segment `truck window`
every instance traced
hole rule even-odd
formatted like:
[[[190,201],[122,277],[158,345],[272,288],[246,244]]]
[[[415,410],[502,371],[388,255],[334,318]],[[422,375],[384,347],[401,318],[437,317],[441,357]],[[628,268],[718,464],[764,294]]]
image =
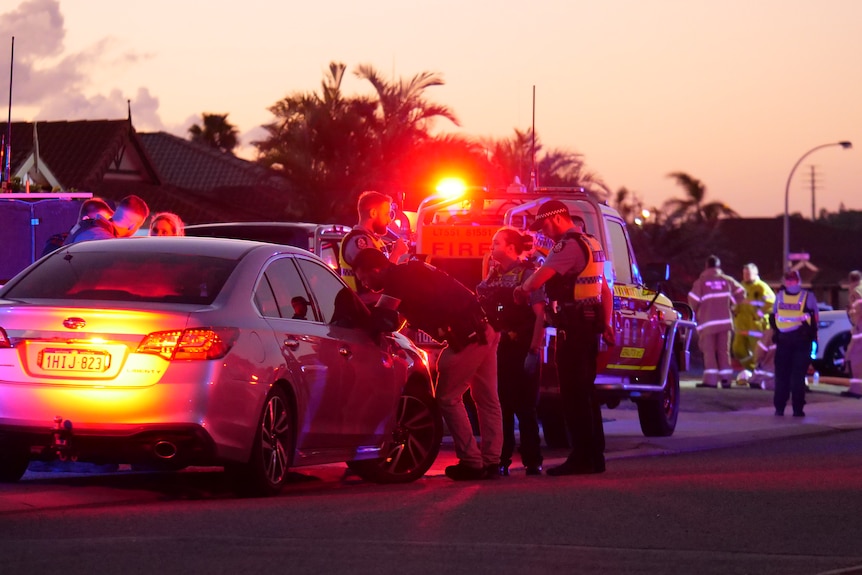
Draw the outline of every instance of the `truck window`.
[[[615,274],[615,281],[618,283],[631,285],[634,283],[629,248],[624,228],[621,223],[613,220],[607,220],[607,227],[609,234],[609,239]]]

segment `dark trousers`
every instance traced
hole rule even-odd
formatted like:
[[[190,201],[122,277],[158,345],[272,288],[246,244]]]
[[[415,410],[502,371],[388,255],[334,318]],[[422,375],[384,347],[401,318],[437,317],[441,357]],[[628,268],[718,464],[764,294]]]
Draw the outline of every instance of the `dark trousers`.
[[[538,369],[532,374],[525,372],[524,362],[529,352],[529,339],[523,342],[511,339],[505,331],[501,336],[497,352],[498,370],[498,389],[503,421],[503,444],[501,456],[501,465],[511,465],[515,445],[514,420],[517,416],[519,427],[521,460],[524,466],[537,466],[542,464],[537,408],[539,393],[539,379]]]
[[[775,380],[774,405],[777,411],[783,412],[790,397],[794,413],[801,413],[805,404],[805,378],[810,361],[811,341],[806,337],[794,337],[795,334],[780,334],[776,347],[775,364]]]
[[[569,462],[574,465],[587,468],[604,468],[604,457],[605,441],[600,404],[597,400],[594,386],[596,374],[596,360],[598,353],[598,336],[592,323],[584,322],[559,328],[556,340],[556,362],[562,402],[565,418],[572,438],[572,450],[568,458]]]

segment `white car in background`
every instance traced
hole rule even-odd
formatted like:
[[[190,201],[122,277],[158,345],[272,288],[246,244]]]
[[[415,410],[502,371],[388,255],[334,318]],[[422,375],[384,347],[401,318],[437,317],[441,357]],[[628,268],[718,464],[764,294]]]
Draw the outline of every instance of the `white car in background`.
[[[846,370],[845,361],[846,350],[851,338],[849,317],[846,310],[828,310],[819,312],[818,343],[816,353],[813,363],[816,370],[823,376],[837,376],[850,377]]]

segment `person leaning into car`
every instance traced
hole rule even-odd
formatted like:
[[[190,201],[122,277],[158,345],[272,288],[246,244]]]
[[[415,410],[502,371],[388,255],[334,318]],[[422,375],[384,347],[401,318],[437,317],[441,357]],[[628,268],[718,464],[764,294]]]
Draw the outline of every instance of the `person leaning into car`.
[[[469,480],[488,479],[498,476],[502,444],[502,416],[497,390],[497,348],[499,335],[490,325],[475,294],[449,275],[423,262],[413,261],[395,265],[378,249],[366,248],[358,252],[353,264],[357,279],[370,290],[382,294],[378,306],[397,310],[413,328],[420,329],[446,345],[438,358],[436,396],[441,411],[452,437],[459,462],[446,468],[445,475],[454,480]],[[477,445],[462,397],[469,388],[477,408],[482,446]]]
[[[555,359],[564,414],[572,440],[572,450],[564,463],[547,470],[547,474],[553,476],[601,473],[605,471],[605,441],[600,403],[594,392],[600,336],[609,344],[613,343],[614,333],[611,323],[613,297],[604,276],[604,251],[597,239],[587,234],[582,218],[571,216],[566,205],[558,200],[550,200],[540,206],[535,221],[529,229],[541,232],[556,242],[543,265],[514,291],[516,301],[526,301],[526,296],[544,285],[557,331]]]

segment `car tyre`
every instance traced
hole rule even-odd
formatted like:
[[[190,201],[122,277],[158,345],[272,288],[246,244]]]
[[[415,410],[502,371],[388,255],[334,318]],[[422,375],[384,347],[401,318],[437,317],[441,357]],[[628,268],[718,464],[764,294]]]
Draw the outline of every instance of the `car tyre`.
[[[822,364],[821,375],[829,375],[833,376],[848,375],[845,371],[845,364],[847,348],[851,340],[851,336],[850,332],[842,332],[831,339],[827,345],[822,358]]]
[[[19,481],[26,472],[29,465],[30,459],[29,449],[25,446],[13,444],[5,444],[0,447],[0,483],[13,483]]]
[[[292,407],[284,391],[278,387],[273,387],[267,396],[259,421],[250,459],[247,463],[227,466],[226,471],[229,475],[238,494],[253,497],[276,495],[283,487],[288,477],[294,446],[294,421]]]
[[[667,437],[673,434],[678,419],[680,396],[680,381],[677,363],[674,358],[671,363],[669,368],[666,385],[662,394],[655,398],[637,400],[638,415],[643,435],[649,437]]]
[[[373,459],[348,462],[348,467],[364,480],[384,484],[404,483],[411,482],[423,476],[435,461],[441,445],[443,433],[443,421],[435,400],[429,393],[408,391],[401,396],[397,410],[397,420],[390,440],[383,448],[383,457]]]

